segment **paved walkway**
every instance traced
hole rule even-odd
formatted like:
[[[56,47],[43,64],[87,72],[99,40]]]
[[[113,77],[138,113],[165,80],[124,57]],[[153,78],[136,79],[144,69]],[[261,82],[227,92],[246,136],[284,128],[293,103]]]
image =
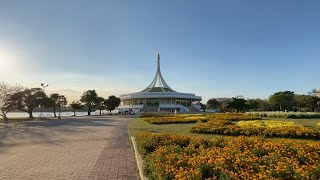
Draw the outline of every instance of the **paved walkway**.
[[[10,124],[6,127],[0,124],[0,179],[38,179],[36,180],[45,179],[137,179],[137,174],[136,164],[133,151],[128,136],[127,126],[130,118],[110,117],[100,118],[96,117],[94,118],[73,118],[62,120],[51,120],[39,122],[30,122]]]

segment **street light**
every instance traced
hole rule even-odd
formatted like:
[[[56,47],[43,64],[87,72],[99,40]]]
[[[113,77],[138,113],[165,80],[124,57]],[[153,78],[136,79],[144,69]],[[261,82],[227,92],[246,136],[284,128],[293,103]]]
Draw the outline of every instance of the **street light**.
[[[41,87],[42,87],[44,92],[45,92],[45,88],[49,86],[48,84],[46,85],[43,83],[41,83]]]
[[[41,101],[39,105],[40,107],[40,111],[39,115],[40,117],[44,116],[42,113],[42,108],[43,108],[41,103]],[[44,94],[45,92],[45,88],[48,87],[48,83],[46,86],[44,83],[41,83],[41,87],[42,87]]]

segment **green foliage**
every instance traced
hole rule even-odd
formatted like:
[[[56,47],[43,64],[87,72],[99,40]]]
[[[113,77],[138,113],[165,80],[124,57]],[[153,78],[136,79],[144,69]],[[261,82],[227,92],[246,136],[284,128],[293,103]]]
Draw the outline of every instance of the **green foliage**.
[[[295,100],[297,107],[299,111],[310,111],[314,112],[317,107],[319,106],[320,98],[316,96],[306,95],[295,95]]]
[[[101,115],[102,110],[104,110],[106,108],[105,103],[105,99],[102,97],[98,97],[97,103],[96,106],[96,110],[97,108],[100,112],[100,117]]]
[[[81,102],[86,104],[88,108],[88,115],[90,115],[92,110],[92,107],[97,104],[98,104],[98,96],[95,90],[89,90],[85,92],[84,92],[80,99]]]
[[[76,112],[75,114],[76,110],[79,110],[83,108],[82,104],[78,101],[74,102],[74,100],[70,105],[73,110],[74,114],[74,116],[76,116]]]
[[[220,106],[220,102],[214,98],[213,98],[211,100],[210,98],[207,102],[206,107],[208,109],[218,109]]]
[[[107,110],[111,111],[110,112],[120,105],[121,100],[119,100],[121,99],[113,95],[111,97],[110,95],[106,101],[105,99],[105,104],[107,108]]]
[[[293,91],[280,91],[275,93],[271,96],[269,97],[269,101],[272,106],[274,110],[278,110],[282,111],[287,110],[287,111],[292,110],[295,105],[295,95]]]
[[[239,96],[240,97],[233,97],[229,103],[229,107],[236,110],[237,112],[242,111],[244,111],[246,107],[246,101],[243,97]]]
[[[67,100],[65,96],[63,95],[58,94],[60,93],[53,93],[55,94],[51,94],[49,98],[47,98],[47,103],[44,105],[47,107],[52,107],[54,112],[54,117],[56,117],[56,110],[59,106],[61,108],[63,106],[67,105]]]
[[[11,98],[12,94],[16,93],[23,90],[23,88],[19,85],[11,85],[7,83],[1,82],[0,83],[0,116],[2,116],[5,120],[6,124],[8,122],[7,113],[15,109],[16,107],[16,102]]]
[[[31,89],[26,89],[22,91],[15,93],[11,96],[11,100],[16,103],[16,108],[29,114],[29,118],[33,118],[32,111],[33,113],[34,108],[39,107],[39,106],[47,103],[47,97],[45,93],[43,92],[41,88],[29,88]]]

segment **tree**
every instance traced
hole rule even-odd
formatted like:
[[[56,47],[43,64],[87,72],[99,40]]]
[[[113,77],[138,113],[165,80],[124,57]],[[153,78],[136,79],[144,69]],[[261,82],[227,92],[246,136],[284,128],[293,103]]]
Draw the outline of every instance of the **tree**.
[[[216,98],[216,99],[220,104],[219,109],[224,112],[229,110],[229,104],[231,100],[230,98]]]
[[[220,105],[220,103],[217,99],[213,98],[212,98],[208,100],[206,105],[208,109],[218,109]]]
[[[111,114],[111,111],[115,109],[115,108],[119,106],[121,101],[120,98],[117,97],[113,95],[111,96],[109,96],[107,100],[105,102],[106,107],[108,108],[106,109],[110,111]]]
[[[47,99],[47,97],[45,93],[43,92],[41,88],[29,88],[31,89],[26,89],[22,91],[17,92],[12,95],[10,99],[11,101],[15,102],[16,106],[16,109],[26,112],[29,114],[29,118],[33,118],[33,112],[34,108],[39,107],[39,105],[44,104]]]
[[[292,110],[295,104],[295,100],[294,97],[295,95],[293,91],[280,91],[275,93],[271,96],[269,97],[269,101],[275,110],[285,111],[283,110]]]
[[[84,92],[82,96],[81,97],[80,101],[83,103],[85,103],[88,108],[88,116],[90,116],[91,115],[92,107],[98,103],[98,96],[95,90],[89,90],[85,92]]]
[[[19,85],[11,85],[7,83],[1,82],[0,83],[0,111],[1,109],[0,116],[2,116],[4,119],[5,123],[8,123],[7,113],[15,109],[16,107],[16,105],[14,101],[12,101],[12,97],[11,99],[12,94],[16,93],[22,90],[23,88]]]
[[[105,103],[105,99],[102,97],[98,97],[97,104],[96,108],[100,111],[99,115],[101,116],[102,114],[102,110],[104,110],[106,108]]]
[[[318,106],[320,99],[320,98],[316,96],[306,95],[295,95],[295,101],[297,106],[300,112],[301,111],[310,111],[314,112],[315,110]]]
[[[207,107],[208,106],[202,103],[200,103],[201,109],[204,111],[202,112],[206,112]]]
[[[236,96],[238,97],[233,97],[229,103],[229,107],[233,109],[236,109],[237,112],[242,111],[244,111],[246,106],[246,100],[241,96]]]
[[[76,110],[79,110],[83,108],[83,107],[79,101],[74,102],[74,100],[70,105],[73,110],[74,114],[75,117],[76,115]]]
[[[246,107],[248,110],[255,111],[258,109],[259,102],[255,99],[247,99],[245,103],[246,105]]]
[[[258,106],[257,110],[260,111],[269,111],[271,110],[271,106],[268,100],[264,100],[257,98],[259,99],[255,99],[255,102],[256,100]]]
[[[55,118],[56,116],[56,109],[59,107],[67,105],[67,100],[65,96],[63,95],[57,94],[59,93],[53,93],[55,94],[51,94],[49,98],[49,104],[48,106],[53,108],[54,116]]]

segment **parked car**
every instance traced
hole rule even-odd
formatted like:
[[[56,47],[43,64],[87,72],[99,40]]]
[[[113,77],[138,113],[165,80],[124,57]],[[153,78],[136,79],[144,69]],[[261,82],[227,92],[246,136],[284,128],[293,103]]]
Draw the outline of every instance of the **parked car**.
[[[118,114],[121,115],[133,115],[136,113],[131,110],[119,110]]]

